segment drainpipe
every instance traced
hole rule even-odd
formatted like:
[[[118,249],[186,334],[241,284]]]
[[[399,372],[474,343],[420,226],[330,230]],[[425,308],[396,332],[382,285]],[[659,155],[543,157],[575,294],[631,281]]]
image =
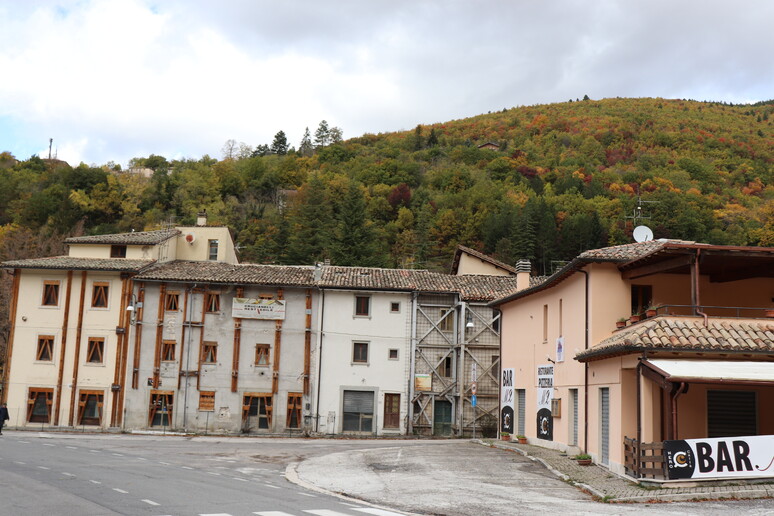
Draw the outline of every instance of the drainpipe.
[[[319,430],[319,420],[320,418],[319,409],[321,394],[320,395],[322,366],[322,352],[324,335],[323,330],[324,328],[325,290],[320,288],[320,312],[319,325],[318,346],[317,385],[315,409],[315,415],[314,430],[316,434]]]
[[[694,264],[694,283],[693,287],[694,291],[695,305],[694,309],[696,315],[700,315],[704,317],[704,328],[708,327],[708,315],[700,310],[699,308],[701,304],[700,299],[700,255],[701,249],[696,249],[696,256]]]
[[[589,392],[589,366],[587,360],[584,364],[584,445],[583,450],[585,453],[588,449],[588,418]],[[589,350],[589,334],[590,330],[589,325],[589,292],[590,288],[589,283],[589,272],[580,268],[578,272],[583,273],[585,277],[585,319],[584,346],[584,350]]]
[[[678,388],[674,394],[672,394],[672,434],[672,439],[676,440],[678,437],[678,431],[677,402],[679,397],[687,391],[687,385],[685,382],[681,382]]]
[[[191,338],[193,330],[193,326],[191,325],[193,308],[193,294],[198,284],[195,284],[187,289],[190,294],[190,301],[187,314],[189,325],[188,337],[185,369],[186,371],[184,391],[183,418],[183,423],[184,431],[187,431],[187,419],[188,395],[190,363],[191,343]],[[204,320],[202,320],[202,325],[201,332],[204,333]],[[183,328],[185,328],[185,322],[186,314],[184,314]],[[200,349],[198,353],[202,353]]]
[[[639,478],[641,453],[642,429],[641,404],[642,390],[641,386],[642,376],[642,362],[645,358],[645,353],[638,361],[636,368],[636,392],[637,400],[636,407],[637,415],[636,417],[637,421],[635,457],[635,471],[637,475],[636,479]]]
[[[410,369],[407,392],[409,393],[407,401],[407,412],[408,416],[407,427],[407,431],[408,435],[413,435],[413,401],[415,393],[414,388],[414,380],[416,368],[417,329],[418,296],[418,292],[412,292],[411,309],[411,331],[409,357]]]

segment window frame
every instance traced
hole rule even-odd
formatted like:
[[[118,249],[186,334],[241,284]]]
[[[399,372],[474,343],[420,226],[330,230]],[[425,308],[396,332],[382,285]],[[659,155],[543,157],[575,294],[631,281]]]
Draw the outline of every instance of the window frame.
[[[126,258],[127,252],[127,245],[122,245],[112,244],[110,251],[110,258]]]
[[[354,302],[354,317],[361,317],[365,318],[370,317],[371,311],[371,296],[360,295],[356,295]],[[365,306],[362,305],[364,302]],[[365,310],[362,309],[365,308]]]
[[[291,429],[300,429],[302,426],[303,393],[289,392],[287,398],[286,421],[286,428]],[[295,419],[295,426],[293,423],[293,419]]]
[[[43,280],[43,292],[41,300],[41,306],[55,308],[59,307],[59,292],[61,284],[61,281],[57,280]],[[53,303],[48,303],[50,292],[53,296]]]
[[[87,340],[87,346],[86,363],[94,365],[103,364],[105,363],[104,357],[105,345],[105,337],[89,337]],[[96,350],[98,353],[99,357],[98,361],[91,360],[93,356],[93,352]]]
[[[55,335],[38,335],[38,340],[37,344],[36,357],[35,362],[53,362],[54,358],[54,349]],[[49,358],[47,359],[42,359],[41,356],[43,351],[47,350]]]
[[[273,394],[269,393],[244,393],[242,409],[243,415],[243,425],[247,426],[248,421],[250,416],[257,417],[257,426],[256,430],[262,430],[271,431],[273,427]],[[252,400],[257,399],[255,410],[256,414],[251,414],[253,406]],[[260,426],[263,424],[267,426]]]
[[[400,393],[384,393],[383,429],[395,430],[400,429],[400,420],[401,404],[400,400],[401,396]],[[388,409],[397,409],[397,413],[393,410],[388,411]]]
[[[442,332],[453,332],[454,328],[454,308],[440,308],[439,313],[439,320],[437,326],[438,330]]]
[[[219,239],[208,239],[208,256],[207,261],[217,261],[218,259],[219,243]],[[214,250],[214,256],[212,255]]]
[[[109,309],[110,281],[92,281],[92,287],[91,308],[96,309]]]
[[[162,340],[161,359],[162,362],[174,362],[176,355],[176,340]],[[170,348],[172,352],[172,359],[168,358]]]
[[[399,360],[399,349],[397,348],[392,348],[388,349],[388,360],[392,360],[394,361]],[[392,357],[393,353],[394,351],[394,357],[393,355]]]
[[[454,365],[453,361],[453,357],[450,355],[445,355],[439,363],[438,370],[438,376],[445,378],[453,378]]]
[[[269,367],[270,363],[271,345],[269,344],[257,343],[256,348],[254,366],[259,367]],[[265,357],[265,363],[261,363],[259,359],[262,357]]]
[[[174,391],[165,391],[153,389],[150,393],[149,416],[149,427],[158,426],[163,426],[168,427],[173,420],[174,400]],[[155,421],[155,417],[159,413],[159,421],[157,424]],[[166,415],[166,425],[164,422],[165,416]],[[158,409],[162,409],[160,415]],[[163,409],[167,410],[165,415]]]
[[[102,422],[104,405],[104,391],[86,390],[79,390],[78,407],[78,425],[90,425],[101,426]],[[86,416],[85,410],[91,396],[95,397],[96,406],[98,414],[96,418]]]
[[[200,391],[199,396],[199,400],[198,411],[203,412],[215,412],[215,399],[216,391]]]
[[[27,423],[43,423],[50,424],[53,401],[53,388],[33,387],[29,387],[27,398]],[[45,399],[43,401],[47,409],[47,414],[45,417],[39,414],[33,414],[38,404],[39,399],[41,396]]]
[[[390,313],[397,314],[401,313],[401,302],[399,301],[391,301],[390,304]]]
[[[205,313],[221,313],[221,301],[219,292],[205,292]]]
[[[176,312],[180,311],[180,293],[176,291],[167,291],[165,295],[164,303],[166,312]]]
[[[353,341],[352,352],[352,365],[369,365],[369,348],[370,342],[366,341]],[[363,353],[362,352],[363,348],[365,350],[364,355],[362,358]],[[357,350],[361,350],[360,354]]]
[[[218,345],[217,341],[203,341],[201,351],[201,364],[218,364]],[[212,360],[208,360],[209,357]]]

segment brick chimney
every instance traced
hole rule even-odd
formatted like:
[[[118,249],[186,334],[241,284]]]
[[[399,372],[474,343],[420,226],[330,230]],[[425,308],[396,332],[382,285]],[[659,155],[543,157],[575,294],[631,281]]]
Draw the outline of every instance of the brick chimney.
[[[197,217],[196,226],[207,226],[207,214],[206,210],[202,210],[204,211],[198,213]]]
[[[529,288],[530,284],[531,268],[531,264],[529,260],[525,259],[520,259],[517,263],[515,267],[517,272],[516,277],[517,291],[520,291]]]

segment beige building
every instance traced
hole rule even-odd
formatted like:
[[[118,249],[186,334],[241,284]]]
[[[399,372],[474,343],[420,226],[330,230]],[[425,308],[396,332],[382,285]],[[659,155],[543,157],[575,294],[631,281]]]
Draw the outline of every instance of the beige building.
[[[585,450],[597,463],[637,478],[666,478],[687,465],[668,461],[688,455],[670,452],[670,443],[681,442],[704,449],[717,445],[722,452],[724,438],[737,438],[733,442],[740,450],[761,436],[774,436],[774,418],[766,408],[774,401],[774,318],[774,248],[717,246],[680,241],[660,240],[586,251],[539,285],[513,292],[492,303],[502,311],[502,366],[513,373],[513,433],[526,435],[532,443],[577,453]],[[700,457],[704,468],[721,460]]]

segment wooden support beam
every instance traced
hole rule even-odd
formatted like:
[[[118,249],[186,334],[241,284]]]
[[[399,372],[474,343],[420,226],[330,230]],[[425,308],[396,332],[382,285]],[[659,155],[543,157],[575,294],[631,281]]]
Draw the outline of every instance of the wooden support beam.
[[[184,289],[184,296],[182,317],[183,321],[181,327],[180,358],[179,363],[178,386],[177,384],[178,391],[181,387],[181,381],[183,369],[183,361],[185,341],[186,328],[192,321],[187,320],[189,297],[189,289]],[[189,331],[192,331],[192,327],[189,327]]]
[[[129,342],[130,315],[126,308],[130,305],[134,287],[133,279],[127,278],[127,289],[125,301],[122,307],[123,321],[122,326],[124,331],[123,334],[119,381],[117,383],[120,387],[118,393],[118,402],[116,426],[121,427],[123,419],[124,401],[126,390],[126,381],[128,360]]]
[[[60,360],[58,371],[58,375],[56,391],[56,407],[54,413],[53,424],[59,425],[62,394],[62,390],[66,353],[69,319],[70,305],[70,301],[72,289],[72,281],[73,271],[67,271],[67,285],[65,299],[61,341]]]
[[[278,319],[275,323],[274,356],[272,378],[272,394],[274,395],[278,393],[278,384],[280,371],[281,355],[281,338],[283,321]],[[283,300],[283,289],[279,288],[277,292],[277,296],[279,300]]]
[[[669,259],[655,263],[623,271],[621,275],[623,279],[635,279],[659,273],[666,273],[678,268],[687,266],[691,264],[694,256],[693,254],[689,254]]]
[[[199,345],[198,350],[196,386],[198,392],[200,389],[200,384],[202,361],[202,353],[204,344],[205,326],[206,321],[205,318],[207,308],[206,303],[206,299],[207,295],[205,290],[202,293],[202,302],[200,332]],[[181,356],[181,364],[182,362],[182,354]]]
[[[18,303],[19,288],[21,277],[21,269],[14,269],[13,274],[13,279],[9,319],[11,323],[10,331],[6,345],[5,368],[4,375],[2,380],[3,384],[2,392],[0,392],[0,396],[3,404],[7,401],[12,355],[16,322],[16,318]]]
[[[145,290],[145,285],[141,282],[139,285],[139,291],[135,308],[135,335],[134,358],[132,374],[132,389],[139,389],[139,373],[141,354],[142,332],[144,298]]]
[[[75,414],[75,399],[76,399],[80,357],[80,350],[83,326],[83,321],[85,298],[87,278],[87,271],[82,271],[81,280],[81,287],[79,301],[79,310],[76,333],[74,358],[73,363],[73,373],[69,412],[68,425],[73,426]]]
[[[115,360],[113,385],[119,385],[119,390],[111,390],[111,415],[110,426],[115,428],[118,424],[118,401],[120,397],[120,371],[123,360],[123,355],[124,345],[126,338],[126,331],[117,334],[116,356]],[[127,294],[128,288],[128,278],[122,278],[122,287],[119,306],[119,319],[116,328],[123,328],[125,318],[126,308],[128,304]]]
[[[303,389],[303,394],[308,395],[310,391],[310,371],[311,349],[312,319],[312,293],[311,289],[306,289],[306,313],[305,328],[304,351]]]
[[[238,388],[239,357],[241,344],[241,318],[234,318],[233,356],[232,363],[231,386],[231,392],[237,392]],[[244,287],[239,287],[236,291],[236,297],[244,297]]]
[[[154,356],[154,364],[152,386],[154,389],[158,389],[159,385],[161,356],[162,350],[163,330],[165,305],[166,283],[161,283],[159,293],[157,320],[156,337]]]

